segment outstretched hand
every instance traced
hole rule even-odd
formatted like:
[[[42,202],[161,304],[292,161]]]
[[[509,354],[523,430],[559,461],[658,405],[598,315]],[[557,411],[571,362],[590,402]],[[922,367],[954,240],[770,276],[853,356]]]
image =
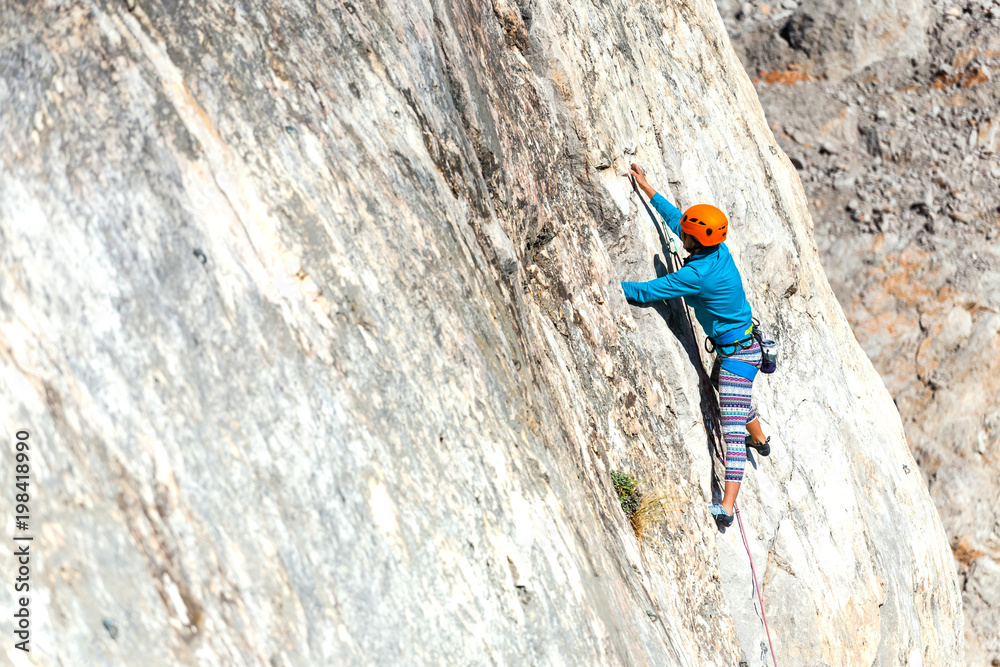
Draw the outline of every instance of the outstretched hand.
[[[632,163],[630,166],[629,176],[635,179],[636,183],[641,190],[645,193],[647,197],[652,198],[656,191],[649,184],[642,169],[636,164],[636,163]]]
[[[629,175],[636,178],[637,182],[646,182],[644,173],[642,169],[635,163],[631,163],[630,168]]]

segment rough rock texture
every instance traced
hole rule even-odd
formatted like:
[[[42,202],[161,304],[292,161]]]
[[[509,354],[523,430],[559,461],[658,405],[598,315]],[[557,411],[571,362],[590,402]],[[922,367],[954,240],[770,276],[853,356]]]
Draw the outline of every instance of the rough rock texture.
[[[840,0],[780,0],[776,2],[741,2],[737,0],[717,0],[719,11],[727,19],[739,52],[751,72],[784,70],[793,63],[797,72],[815,72],[830,80],[838,80],[862,70],[871,64],[888,60],[918,58],[927,55],[927,27],[929,12],[926,0],[880,0],[876,2],[844,2]]]
[[[953,548],[964,589],[969,665],[1000,664],[1000,442],[1000,188],[1000,83],[1000,2],[913,2],[912,14],[927,14],[927,35],[899,42],[897,51],[916,54],[912,60],[896,58],[891,47],[869,68],[838,83],[803,51],[793,49],[781,38],[792,13],[780,18],[759,4],[744,12],[722,2],[718,3],[746,67],[758,77],[757,90],[779,142],[797,166],[809,198],[824,267],[861,344],[872,359],[898,405],[911,446],[931,489]],[[794,8],[794,16],[827,15],[826,2],[803,2]],[[871,11],[893,12],[894,2],[865,3]],[[812,40],[826,41],[826,32],[812,31]],[[922,41],[927,45],[922,56],[915,48]],[[826,47],[832,50],[842,46],[834,39]],[[784,50],[765,45],[783,43]]]
[[[596,664],[769,665],[739,530],[717,534],[706,509],[720,465],[711,458],[693,341],[676,304],[631,309],[622,298],[617,280],[654,277],[663,248],[621,175],[634,158],[679,205],[715,201],[733,216],[731,242],[758,315],[775,329],[782,348],[781,374],[758,384],[759,407],[775,452],[749,473],[739,502],[780,662],[786,665],[953,665],[963,659],[961,601],[945,534],[909,451],[891,398],[855,340],[820,267],[804,195],[789,161],[778,148],[712,3],[540,2],[161,3],[99,1],[6,5],[0,25],[0,197],[3,424],[31,430],[33,477],[33,656],[45,664]],[[677,506],[638,543],[610,485],[612,469],[627,470]]]

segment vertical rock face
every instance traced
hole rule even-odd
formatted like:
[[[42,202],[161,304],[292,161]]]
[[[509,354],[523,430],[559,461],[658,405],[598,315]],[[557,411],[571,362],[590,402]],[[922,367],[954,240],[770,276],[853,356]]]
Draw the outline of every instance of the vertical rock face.
[[[793,71],[821,75],[828,80],[840,80],[880,61],[924,58],[927,54],[927,36],[929,8],[924,0],[882,0],[878,2],[842,2],[838,0],[784,0],[774,3],[719,0],[717,4],[722,15],[730,20],[730,34],[751,73],[781,71],[793,66]]]
[[[34,535],[33,649],[52,663],[357,664],[768,664],[740,531],[717,534],[706,509],[720,464],[712,459],[696,365],[701,359],[677,304],[632,309],[623,300],[617,280],[653,278],[665,255],[657,233],[636,207],[623,173],[634,159],[677,205],[716,202],[734,219],[730,241],[756,312],[782,345],[781,374],[759,382],[756,397],[775,450],[747,478],[739,502],[779,660],[784,664],[952,665],[963,660],[961,605],[945,534],[908,449],[894,404],[853,336],[820,268],[802,187],[771,134],[712,3],[536,2],[190,4],[138,2],[5,7],[0,76],[3,424],[31,431]],[[638,543],[618,503],[608,474],[626,469],[676,507]]]
[[[1000,250],[996,249],[1000,225],[1000,159],[1000,97],[1000,8],[995,4],[941,2],[913,8],[927,15],[926,53],[909,62],[891,55],[838,83],[821,69],[773,71],[761,76],[756,87],[778,140],[797,166],[810,201],[820,253],[832,285],[861,344],[881,374],[900,411],[909,442],[941,514],[962,580],[969,665],[1000,664],[1000,515],[994,490],[1000,485]],[[777,40],[784,24],[758,8],[740,15],[718,3],[744,62],[756,74],[769,51],[761,46],[768,31]],[[866,3],[871,11],[891,12],[896,4]]]

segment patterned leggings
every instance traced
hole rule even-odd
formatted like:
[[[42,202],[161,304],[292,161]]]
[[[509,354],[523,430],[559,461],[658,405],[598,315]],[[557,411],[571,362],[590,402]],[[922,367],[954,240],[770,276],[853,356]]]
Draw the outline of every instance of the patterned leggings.
[[[751,398],[753,381],[738,376],[720,367],[719,376],[719,397],[723,434],[726,445],[726,454],[725,461],[726,467],[725,482],[742,482],[746,461],[746,447],[745,443],[746,425],[758,417],[751,403]],[[735,354],[731,358],[748,363],[760,369],[762,355],[760,345],[755,341],[752,346]]]

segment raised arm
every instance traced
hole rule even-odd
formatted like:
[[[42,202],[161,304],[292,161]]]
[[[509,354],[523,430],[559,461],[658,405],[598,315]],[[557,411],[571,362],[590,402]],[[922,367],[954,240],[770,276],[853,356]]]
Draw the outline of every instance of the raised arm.
[[[634,302],[642,304],[697,294],[701,289],[701,279],[692,266],[685,266],[679,270],[666,276],[645,282],[622,282],[621,285],[626,298]]]
[[[673,233],[679,237],[681,236],[680,220],[682,216],[681,211],[668,201],[654,189],[650,185],[646,179],[643,171],[637,164],[631,163],[630,176],[634,177],[639,188],[650,198],[650,202]]]

